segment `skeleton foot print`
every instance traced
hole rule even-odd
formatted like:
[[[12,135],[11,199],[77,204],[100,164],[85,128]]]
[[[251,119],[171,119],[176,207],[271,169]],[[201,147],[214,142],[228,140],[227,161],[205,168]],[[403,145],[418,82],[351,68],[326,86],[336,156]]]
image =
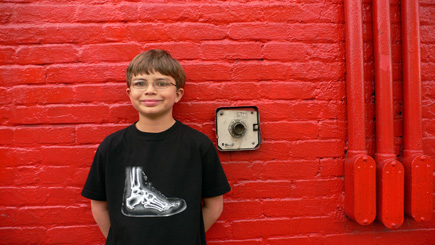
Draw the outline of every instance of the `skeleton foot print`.
[[[122,209],[122,213],[127,216],[140,217],[150,217],[169,216],[177,214],[185,210],[187,206],[185,200],[178,198],[167,198],[159,191],[154,188],[143,171],[141,167],[129,167],[127,170]]]

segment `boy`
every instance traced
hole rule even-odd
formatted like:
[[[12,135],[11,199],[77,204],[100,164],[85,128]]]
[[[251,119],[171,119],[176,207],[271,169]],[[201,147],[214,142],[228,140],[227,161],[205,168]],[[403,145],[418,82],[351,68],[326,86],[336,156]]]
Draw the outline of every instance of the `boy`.
[[[205,233],[219,217],[223,208],[223,195],[231,190],[213,144],[208,137],[174,119],[172,113],[174,104],[182,98],[184,91],[185,75],[181,65],[164,50],[150,50],[136,56],[127,67],[127,92],[133,106],[139,112],[139,121],[106,137],[97,150],[82,195],[91,200],[92,213],[102,233],[107,239],[106,244],[206,244]]]

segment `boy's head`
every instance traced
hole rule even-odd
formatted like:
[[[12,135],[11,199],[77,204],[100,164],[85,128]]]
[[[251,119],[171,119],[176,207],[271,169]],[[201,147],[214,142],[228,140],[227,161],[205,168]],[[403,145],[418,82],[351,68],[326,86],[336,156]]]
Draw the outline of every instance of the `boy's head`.
[[[158,49],[151,49],[136,56],[130,63],[127,69],[127,84],[130,88],[133,77],[141,74],[145,74],[149,75],[157,72],[163,75],[170,76],[175,80],[177,88],[184,88],[186,77],[183,69],[177,60],[171,57],[171,56],[167,51]]]

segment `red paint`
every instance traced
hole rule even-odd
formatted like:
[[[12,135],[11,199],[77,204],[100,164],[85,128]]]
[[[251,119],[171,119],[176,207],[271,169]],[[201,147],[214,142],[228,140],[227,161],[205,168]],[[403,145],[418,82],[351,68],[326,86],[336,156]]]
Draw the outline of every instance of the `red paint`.
[[[433,198],[432,194],[433,186],[433,164],[431,159],[423,154],[422,147],[422,123],[421,94],[420,43],[420,25],[419,6],[418,1],[403,0],[401,3],[402,23],[402,30],[403,70],[403,88],[404,110],[404,147],[403,162],[406,170],[405,179],[405,213],[417,221],[427,221],[432,218],[433,208]]]
[[[363,47],[362,22],[362,1],[348,0],[345,3],[346,44],[347,96],[348,147],[347,158],[345,161],[345,211],[347,216],[360,224],[365,225],[372,223],[376,216],[376,165],[373,159],[367,155],[366,146],[365,122],[366,120],[364,90]]]
[[[209,244],[426,244],[435,243],[435,219],[421,224],[405,216],[401,229],[390,230],[377,221],[364,226],[347,217],[345,211],[345,170],[347,133],[346,54],[344,0],[320,1],[309,0],[273,1],[232,0],[222,1],[165,1],[159,0],[139,1],[106,0],[102,1],[8,0],[0,3],[0,244],[104,244],[104,239],[94,222],[88,200],[79,196],[95,151],[105,136],[137,120],[137,113],[132,107],[126,94],[125,71],[127,64],[138,52],[150,48],[166,48],[184,65],[188,78],[185,95],[175,109],[176,118],[215,139],[215,112],[217,107],[255,105],[259,107],[262,131],[262,144],[260,149],[251,152],[219,153],[233,190],[225,199],[223,214],[207,234]],[[435,24],[433,0],[420,0],[422,131],[422,150],[429,160],[435,158]],[[364,74],[367,150],[369,156],[374,156],[375,148],[373,89],[374,79],[372,13],[372,0],[363,0],[362,6]],[[395,118],[395,155],[403,157],[402,78],[400,0],[391,0],[394,114]],[[358,183],[364,183],[368,178],[352,178]],[[365,168],[358,159],[352,166]],[[355,189],[355,194],[364,192],[360,189]],[[350,148],[363,149],[362,145]],[[357,220],[360,214],[354,211]],[[365,210],[357,206],[354,210]]]
[[[375,159],[378,165],[377,168],[377,219],[387,227],[391,229],[400,227],[404,219],[404,172],[402,164],[395,160],[394,141],[393,103],[392,84],[393,86],[392,72],[390,10],[390,0],[373,0],[373,8],[375,72],[376,113],[376,150]]]

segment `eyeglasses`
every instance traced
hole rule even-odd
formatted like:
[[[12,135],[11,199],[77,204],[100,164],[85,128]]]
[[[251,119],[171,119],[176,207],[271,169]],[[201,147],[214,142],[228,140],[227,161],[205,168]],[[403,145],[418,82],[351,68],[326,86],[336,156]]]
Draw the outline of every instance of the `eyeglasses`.
[[[154,88],[160,90],[166,89],[171,86],[171,85],[176,86],[176,85],[165,79],[158,79],[151,83]],[[148,88],[149,84],[149,82],[145,80],[137,79],[139,80],[134,80],[132,83],[132,87],[135,89],[139,89],[143,90]]]

